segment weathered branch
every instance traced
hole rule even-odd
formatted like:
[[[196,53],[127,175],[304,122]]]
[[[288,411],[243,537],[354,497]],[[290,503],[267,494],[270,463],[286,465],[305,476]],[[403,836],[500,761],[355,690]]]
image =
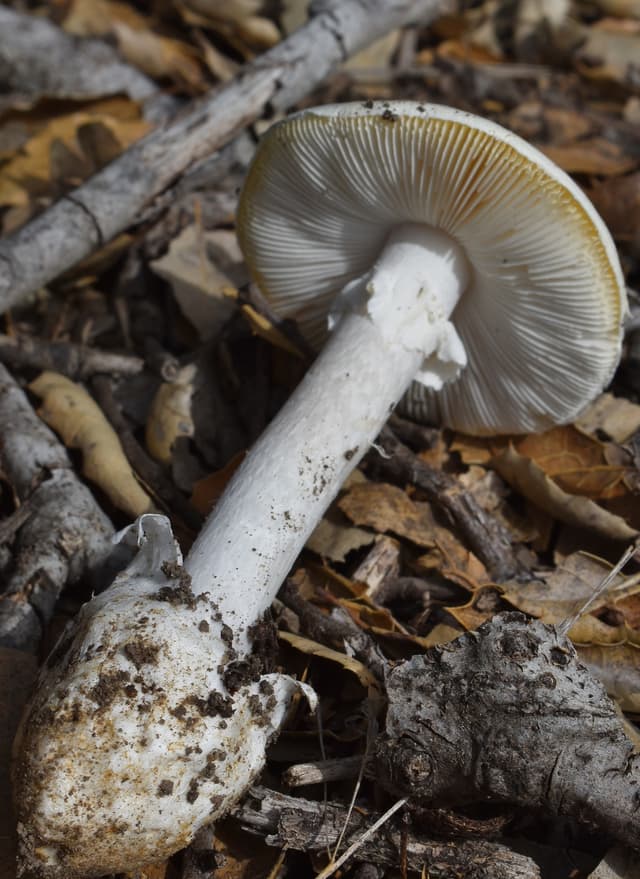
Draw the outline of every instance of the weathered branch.
[[[572,644],[552,627],[514,613],[501,615],[443,647],[433,649],[393,668],[385,679],[389,702],[385,734],[378,738],[374,754],[378,780],[396,795],[409,796],[411,801],[444,805],[488,800],[541,809],[596,825],[629,846],[640,847],[640,759],[624,732],[613,702],[580,661]]]
[[[452,0],[336,0],[324,4],[310,21],[287,39],[245,67],[238,76],[199,102],[169,125],[157,129],[93,177],[0,244],[0,311],[23,301],[26,296],[57,277],[135,221],[144,207],[196,162],[226,144],[236,132],[259,116],[269,106],[279,111],[288,108],[318,84],[343,60],[390,30],[417,19],[428,21],[452,7]]]
[[[21,501],[28,502],[31,515],[17,532],[13,569],[0,600],[0,645],[28,651],[37,650],[43,627],[50,618],[56,601],[64,586],[99,566],[112,550],[113,527],[85,485],[76,476],[64,448],[49,428],[35,414],[26,396],[4,367],[0,365],[0,466]]]
[[[411,870],[422,871],[434,879],[456,879],[461,876],[471,879],[535,879],[540,876],[538,866],[527,857],[513,852],[501,844],[478,840],[445,841],[429,839],[412,829],[407,832],[396,819],[392,819],[375,836],[364,843],[357,853],[357,860],[374,862],[396,867],[400,864],[405,850],[407,867]],[[337,842],[347,819],[347,808],[338,804],[314,801],[288,796],[263,788],[256,788],[237,810],[236,815],[244,827],[265,836],[267,845],[282,846],[303,851],[325,851]],[[361,810],[353,810],[343,842],[345,848],[359,837],[380,815],[373,813],[363,814]]]
[[[0,91],[10,94],[10,100],[46,97],[79,100],[121,93],[129,95],[132,99],[147,102],[150,98],[157,104],[169,105],[173,103],[160,94],[154,82],[142,73],[123,61],[116,50],[101,40],[73,38],[45,18],[23,14],[5,6],[0,7]],[[144,112],[147,116],[155,114]]]

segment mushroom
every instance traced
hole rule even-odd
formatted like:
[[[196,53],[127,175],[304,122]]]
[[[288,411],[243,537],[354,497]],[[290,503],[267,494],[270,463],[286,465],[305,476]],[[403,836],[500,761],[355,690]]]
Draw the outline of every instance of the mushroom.
[[[250,653],[259,622],[314,526],[414,379],[426,388],[425,409],[438,411],[446,424],[473,432],[530,431],[572,419],[609,380],[619,357],[625,300],[623,279],[612,240],[592,206],[573,182],[533,147],[493,123],[449,108],[407,103],[366,103],[308,109],[272,127],[262,141],[248,175],[239,206],[238,233],[249,268],[277,311],[298,321],[309,341],[318,345],[333,327],[322,351],[286,405],[251,450],[206,523],[183,566],[164,521],[146,516],[134,530],[142,547],[139,557],[108,591],[83,607],[64,658],[46,672],[24,723],[16,779],[24,858],[44,876],[96,875],[130,869],[182,847],[201,825],[222,815],[244,791],[264,761],[264,746],[281,721],[295,684],[284,676],[268,676]]]

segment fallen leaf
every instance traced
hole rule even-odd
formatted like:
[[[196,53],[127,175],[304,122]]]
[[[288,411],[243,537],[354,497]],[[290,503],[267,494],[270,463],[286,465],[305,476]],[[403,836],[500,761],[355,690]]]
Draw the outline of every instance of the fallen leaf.
[[[601,11],[607,15],[617,16],[623,18],[640,18],[640,0],[594,0],[595,4],[599,7]]]
[[[56,142],[61,143],[76,156],[76,173],[82,166],[83,154],[78,135],[84,126],[100,125],[105,135],[113,139],[119,149],[109,148],[109,158],[121,151],[149,131],[150,125],[142,119],[124,121],[107,116],[95,116],[84,111],[54,118],[40,131],[28,140],[15,157],[8,161],[3,167],[0,179],[0,206],[19,206],[29,204],[29,190],[47,191],[51,186],[52,173],[51,160],[52,147]],[[89,164],[85,169],[86,173],[96,168]],[[95,151],[92,158],[97,159]]]
[[[344,562],[348,554],[354,550],[371,544],[375,538],[374,534],[349,524],[348,520],[336,508],[328,512],[321,520],[307,541],[306,547],[322,557],[337,562]]]
[[[285,631],[278,631],[278,638],[287,643],[304,654],[319,657],[338,664],[350,672],[356,675],[361,684],[366,688],[378,689],[378,681],[365,665],[352,657],[311,640]]]
[[[568,524],[583,527],[615,540],[629,541],[634,539],[638,532],[628,526],[624,519],[609,512],[588,498],[571,494],[564,491],[531,459],[518,453],[511,445],[492,459],[492,464],[509,484],[530,501],[555,518]]]
[[[368,483],[355,486],[337,502],[339,507],[355,525],[370,527],[381,533],[389,531],[401,537],[405,537],[420,546],[430,548],[434,546],[434,534],[437,527],[429,504],[414,502],[400,489],[387,483]]]
[[[202,340],[209,340],[218,335],[237,308],[233,300],[225,291],[242,285],[247,280],[247,271],[234,233],[227,230],[204,231],[195,224],[191,224],[172,240],[165,255],[151,263],[152,270],[171,285],[178,306]]]
[[[619,240],[635,242],[640,247],[640,171],[625,176],[615,177],[601,181],[587,189],[587,193],[609,228],[614,237]]]
[[[581,415],[575,422],[575,426],[581,431],[595,437],[597,432],[602,432],[618,443],[624,443],[634,435],[640,428],[640,406],[624,398],[618,398],[609,393],[605,393],[596,399]],[[640,208],[640,184],[638,191]]]
[[[578,71],[586,78],[598,80],[610,80],[625,84],[633,81],[633,72],[637,66],[640,48],[640,25],[636,22],[630,22],[634,27],[622,27],[613,19],[603,19],[590,27],[582,29],[584,39],[575,57]]]
[[[197,50],[183,42],[156,34],[149,30],[136,29],[125,23],[115,21],[112,27],[112,31],[116,38],[118,48],[125,60],[145,73],[149,76],[158,78],[167,77],[186,84],[195,89],[203,89],[206,84]]]
[[[151,499],[138,482],[127,460],[117,435],[95,402],[80,385],[59,374],[45,371],[29,385],[29,389],[43,400],[39,412],[43,420],[59,434],[67,447],[81,449],[83,457],[83,474],[102,489],[116,507],[134,518],[152,509]]]
[[[562,145],[538,144],[538,148],[549,158],[567,173],[608,176],[615,176],[624,174],[638,167],[640,160],[636,157],[627,155],[621,147],[602,137],[592,137],[578,142]]]
[[[230,480],[246,456],[246,452],[242,451],[232,457],[223,468],[197,481],[194,485],[192,490],[191,503],[197,511],[206,516],[210,513],[216,502],[222,494]]]
[[[69,33],[79,36],[112,36],[115,40],[119,50],[127,61],[152,77],[168,77],[198,89],[206,86],[197,50],[186,43],[157,34],[153,31],[151,20],[137,12],[127,4],[108,0],[72,0],[63,22],[64,29]]]
[[[194,424],[191,411],[192,398],[194,391],[194,380],[197,369],[193,363],[180,369],[173,381],[161,383],[151,404],[145,428],[145,439],[147,448],[154,459],[168,466],[171,462],[173,447],[178,438],[194,436]]]
[[[556,428],[541,434],[531,434],[521,439],[514,440],[512,444],[518,454],[532,460],[564,491],[570,494],[581,495],[596,500],[609,499],[627,494],[623,479],[629,470],[628,466],[612,466],[607,459],[605,444],[570,425]]]

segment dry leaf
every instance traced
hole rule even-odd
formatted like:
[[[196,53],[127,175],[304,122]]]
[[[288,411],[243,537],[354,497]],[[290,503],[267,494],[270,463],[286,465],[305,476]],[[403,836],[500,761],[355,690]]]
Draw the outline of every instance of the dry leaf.
[[[640,0],[593,0],[604,14],[626,18],[640,18]]]
[[[153,33],[150,20],[138,13],[128,4],[106,0],[73,0],[63,22],[63,27],[67,32],[80,36],[113,36],[123,57],[130,63],[152,77],[169,77],[198,89],[205,85],[197,50],[185,43]]]
[[[384,483],[368,483],[355,486],[338,501],[339,508],[357,525],[370,527],[381,533],[389,531],[397,535],[408,539],[420,546],[429,548],[434,546],[434,534],[437,527],[429,504],[413,502],[400,488]]]
[[[505,598],[517,608],[550,624],[559,624],[572,614],[588,600],[596,591],[600,584],[610,572],[612,566],[603,560],[583,552],[578,552],[569,556],[552,571],[528,582],[502,583],[501,588]],[[612,588],[623,581],[621,575],[612,583]],[[602,606],[605,597],[597,606]]]
[[[123,22],[114,22],[112,28],[117,41],[118,48],[125,60],[145,73],[149,76],[158,78],[167,77],[185,83],[195,89],[204,88],[206,84],[199,60],[199,53],[194,48],[183,42],[156,34],[149,30],[136,29]]]
[[[506,449],[501,452],[492,459],[492,464],[506,481],[522,495],[541,509],[560,521],[588,529],[615,540],[629,541],[634,539],[638,534],[622,518],[607,511],[590,499],[565,492],[532,460],[518,453],[511,444]]]
[[[610,80],[622,83],[632,82],[634,73],[640,56],[640,25],[636,22],[632,22],[633,28],[621,26],[613,19],[604,19],[583,30],[584,40],[576,56],[576,64],[581,75],[588,78]]]
[[[622,398],[617,398],[606,392],[596,399],[581,415],[575,422],[576,427],[583,432],[593,436],[599,431],[603,432],[617,443],[624,443],[634,435],[640,428],[640,406]],[[638,191],[640,205],[640,185]]]
[[[194,380],[197,370],[195,364],[189,364],[180,370],[173,381],[161,383],[151,404],[145,428],[145,439],[147,448],[154,459],[168,466],[171,462],[173,447],[178,438],[194,436],[194,424],[191,412],[191,407],[194,390]]]
[[[228,483],[246,456],[246,452],[242,451],[232,457],[223,468],[197,481],[194,485],[192,490],[191,503],[197,511],[207,516],[224,491]]]
[[[621,147],[602,137],[594,137],[577,142],[564,145],[551,145],[539,144],[538,148],[549,158],[566,172],[572,174],[583,174],[607,176],[615,176],[624,174],[638,167],[639,161],[636,157],[627,155]],[[640,51],[640,41],[635,50]]]
[[[376,536],[372,533],[350,525],[345,516],[336,509],[330,509],[317,526],[307,541],[306,547],[324,558],[338,562],[344,562],[350,552],[372,543]]]
[[[629,470],[628,466],[612,466],[608,461],[606,453],[607,446],[595,438],[586,435],[570,425],[553,429],[541,434],[532,434],[521,439],[513,440],[512,444],[517,453],[533,461],[567,493],[589,497],[593,500],[602,500],[622,496],[627,492],[623,481]]]
[[[640,246],[640,171],[623,177],[616,177],[602,181],[586,190],[588,195],[616,239],[634,242]]]
[[[378,681],[364,664],[353,658],[309,639],[284,631],[278,631],[278,638],[288,643],[294,648],[307,655],[319,657],[340,665],[344,668],[357,676],[361,684],[366,688],[378,689]]]
[[[236,310],[234,301],[225,291],[243,284],[247,278],[246,268],[234,233],[227,230],[204,231],[195,224],[190,224],[172,241],[166,254],[151,263],[153,271],[171,284],[175,298],[182,312],[204,341],[215,338]]]
[[[76,174],[82,166],[83,154],[78,135],[83,126],[101,125],[103,132],[114,140],[118,147],[118,153],[149,131],[150,125],[142,119],[122,120],[107,116],[96,116],[86,112],[79,112],[52,119],[44,128],[28,140],[16,156],[4,165],[0,179],[0,206],[21,206],[29,204],[29,191],[48,191],[51,185],[52,173],[51,155],[54,144],[61,143],[75,156],[75,168]],[[95,169],[89,165],[85,167],[85,174]],[[110,147],[109,158],[113,157],[114,149]]]
[[[151,499],[139,484],[126,458],[117,435],[95,402],[81,386],[61,375],[51,372],[44,372],[29,385],[29,389],[43,400],[39,413],[43,420],[59,434],[67,447],[81,449],[83,457],[83,474],[102,489],[116,507],[134,518],[152,509]]]

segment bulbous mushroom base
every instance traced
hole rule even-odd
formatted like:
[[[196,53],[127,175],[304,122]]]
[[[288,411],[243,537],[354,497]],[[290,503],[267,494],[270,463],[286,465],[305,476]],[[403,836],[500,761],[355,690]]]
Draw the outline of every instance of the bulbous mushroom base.
[[[72,630],[53,653],[21,729],[20,758],[14,771],[23,872],[53,879],[121,872],[161,859],[186,846],[200,826],[225,813],[245,791],[263,766],[266,746],[281,724],[297,683],[281,674],[262,674],[259,659],[237,652],[233,634],[210,597],[193,593],[171,542],[158,534],[158,517],[146,517],[148,561],[153,554],[158,567],[150,570],[139,558],[107,591],[84,606]]]

